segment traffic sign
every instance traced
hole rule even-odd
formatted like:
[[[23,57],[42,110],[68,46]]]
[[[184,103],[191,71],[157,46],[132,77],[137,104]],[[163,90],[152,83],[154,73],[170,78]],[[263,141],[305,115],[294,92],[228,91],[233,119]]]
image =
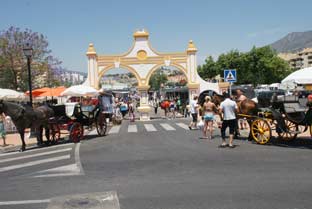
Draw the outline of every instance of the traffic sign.
[[[228,69],[224,70],[224,81],[229,82],[236,82],[237,80],[236,73],[236,69]]]

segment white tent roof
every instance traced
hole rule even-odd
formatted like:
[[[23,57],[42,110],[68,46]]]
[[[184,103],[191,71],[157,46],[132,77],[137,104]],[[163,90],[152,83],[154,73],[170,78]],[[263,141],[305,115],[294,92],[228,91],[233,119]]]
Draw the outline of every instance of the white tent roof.
[[[312,84],[312,67],[308,67],[310,68],[306,68],[298,70],[294,72],[289,75],[284,79],[283,78],[282,83],[287,83],[304,84]]]
[[[24,93],[15,91],[16,90],[6,89],[0,89],[0,99],[7,100],[23,100],[27,99],[27,98]]]
[[[62,91],[61,96],[97,96],[99,91],[92,87],[84,85],[76,85],[68,88],[63,92]]]

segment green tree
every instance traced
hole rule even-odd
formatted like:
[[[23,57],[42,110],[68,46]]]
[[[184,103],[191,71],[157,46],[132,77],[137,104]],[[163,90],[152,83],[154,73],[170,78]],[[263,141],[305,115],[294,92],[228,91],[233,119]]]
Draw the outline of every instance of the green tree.
[[[248,52],[244,53],[232,49],[229,53],[221,54],[215,63],[211,57],[206,58],[206,63],[203,65],[198,67],[198,72],[200,76],[204,78],[209,78],[208,73],[209,69],[217,74],[223,75],[223,70],[228,69],[237,69],[237,80],[236,84],[252,84],[255,86],[258,84],[269,84],[279,82],[286,76],[292,72],[287,62],[278,57],[276,52],[268,46],[258,48],[254,47]]]
[[[16,89],[20,88],[20,90],[24,91],[28,89],[28,73],[27,68],[26,59],[23,53],[23,47],[25,43],[31,43],[33,49],[31,69],[33,85],[34,88],[40,86],[36,86],[36,81],[43,77],[42,85],[47,85],[48,80],[50,83],[57,80],[54,71],[55,67],[61,63],[51,55],[51,50],[48,49],[48,42],[46,38],[41,34],[32,31],[28,29],[22,32],[19,28],[11,27],[8,30],[0,32],[0,57],[1,61],[0,70],[0,74],[2,79],[0,83],[0,87]]]
[[[270,46],[268,46],[258,48],[254,47],[245,55],[245,67],[248,74],[248,81],[254,85],[261,84],[269,84],[279,82],[289,74],[292,72],[287,62],[277,56],[277,54]]]
[[[198,72],[201,77],[205,80],[214,78],[215,76],[219,74],[219,71],[218,66],[217,66],[215,61],[214,61],[212,56],[208,56],[205,60],[205,63],[201,66],[199,65],[197,69]]]
[[[167,75],[163,73],[161,69],[157,69],[152,75],[149,81],[149,84],[152,90],[159,90],[161,85],[161,84],[165,84],[168,80]]]

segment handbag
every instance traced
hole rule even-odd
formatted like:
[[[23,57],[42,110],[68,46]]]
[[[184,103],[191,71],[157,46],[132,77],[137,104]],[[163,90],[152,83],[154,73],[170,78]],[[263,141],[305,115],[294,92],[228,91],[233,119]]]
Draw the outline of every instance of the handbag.
[[[204,123],[201,119],[197,124],[197,126],[200,130],[201,129],[204,127]]]

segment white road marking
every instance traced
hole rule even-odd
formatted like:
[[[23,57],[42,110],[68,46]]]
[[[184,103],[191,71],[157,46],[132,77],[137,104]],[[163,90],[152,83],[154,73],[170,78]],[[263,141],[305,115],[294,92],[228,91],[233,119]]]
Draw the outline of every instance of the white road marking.
[[[58,148],[66,146],[71,146],[75,143],[65,143],[67,144],[62,144],[54,146],[41,148],[39,149],[35,149],[29,150],[25,149],[27,150],[23,152],[15,152],[0,154],[0,157],[5,156],[20,154],[24,154],[26,153],[40,151],[48,149]]]
[[[113,126],[108,133],[109,134],[114,134],[119,132],[121,126],[119,125],[117,126]]]
[[[160,124],[165,130],[170,131],[176,130],[176,129],[169,125],[170,124],[164,123],[160,123]]]
[[[0,202],[0,206],[3,205],[14,205],[29,204],[47,203],[50,203],[51,200],[49,199],[43,199],[41,200],[30,200],[14,201],[2,201]]]
[[[75,160],[76,164],[79,169],[81,175],[84,175],[85,174],[80,160],[80,154],[79,156],[80,151],[80,147],[81,143],[79,143],[76,145],[75,154]]]
[[[152,132],[157,131],[153,124],[144,124],[145,128],[148,132]]]
[[[3,172],[17,169],[25,167],[33,166],[35,165],[47,163],[61,160],[70,159],[70,155],[65,155],[63,156],[62,156],[46,159],[34,161],[26,163],[14,165],[0,168],[0,172]]]
[[[66,149],[57,150],[46,152],[40,153],[29,155],[23,156],[12,158],[4,159],[0,160],[0,163],[8,162],[16,160],[31,158],[41,156],[53,154],[62,152],[66,152],[72,150],[72,148],[64,148]]]
[[[186,130],[190,130],[189,129],[188,125],[187,125],[183,123],[177,123],[175,124],[182,128]]]
[[[137,132],[138,132],[137,127],[136,125],[129,125],[128,128],[128,132],[132,133]]]
[[[66,176],[70,176],[81,175],[81,173],[79,167],[78,168],[77,164],[69,164],[71,165],[62,166],[54,168],[41,171],[35,173],[33,177],[32,175],[33,178],[46,177],[51,177]]]
[[[67,176],[71,176],[84,175],[84,171],[81,164],[79,152],[81,143],[77,143],[76,145],[75,152],[75,163],[50,169],[45,170],[34,173],[32,177],[34,178],[45,177],[52,177]]]

